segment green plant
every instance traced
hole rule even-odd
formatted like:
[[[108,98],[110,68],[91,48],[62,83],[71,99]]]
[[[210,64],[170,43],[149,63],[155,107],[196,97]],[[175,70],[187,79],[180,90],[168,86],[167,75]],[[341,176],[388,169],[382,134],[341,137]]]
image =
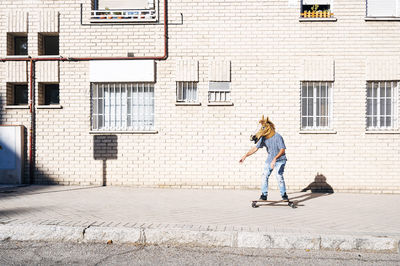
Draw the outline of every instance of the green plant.
[[[314,11],[318,11],[319,6],[320,5],[316,4],[312,6],[311,10]]]

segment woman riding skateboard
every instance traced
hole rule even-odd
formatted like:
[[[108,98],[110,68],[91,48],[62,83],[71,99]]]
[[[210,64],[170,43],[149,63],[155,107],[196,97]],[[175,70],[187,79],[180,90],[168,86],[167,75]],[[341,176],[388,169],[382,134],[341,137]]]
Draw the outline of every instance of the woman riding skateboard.
[[[262,179],[261,192],[260,200],[267,200],[268,192],[268,180],[271,173],[276,167],[276,176],[278,183],[282,200],[287,201],[289,200],[286,192],[286,188],[283,175],[287,159],[285,153],[286,147],[283,139],[281,135],[275,132],[275,128],[274,124],[270,121],[268,117],[265,120],[263,115],[262,118],[259,122],[261,124],[261,128],[255,136],[251,136],[251,140],[255,141],[256,145],[249,150],[241,159],[239,162],[243,163],[245,159],[255,153],[260,148],[266,147],[268,155],[262,175]]]

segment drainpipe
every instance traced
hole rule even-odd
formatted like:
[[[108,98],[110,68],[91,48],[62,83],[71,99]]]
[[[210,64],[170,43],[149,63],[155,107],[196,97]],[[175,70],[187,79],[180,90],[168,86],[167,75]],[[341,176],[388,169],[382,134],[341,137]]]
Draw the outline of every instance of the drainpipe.
[[[33,184],[34,170],[34,161],[35,161],[33,157],[34,155],[33,150],[35,146],[36,145],[32,142],[34,141],[33,135],[35,131],[35,110],[34,112],[35,105],[34,84],[34,60],[30,60],[30,72],[29,79],[30,85],[29,104],[31,124],[30,126],[29,143],[29,182]]]
[[[30,132],[29,141],[29,164],[30,168],[29,173],[29,179],[31,183],[33,179],[35,164],[33,148],[34,146],[33,141],[36,139],[34,138],[35,132],[35,108],[34,89],[34,81],[33,83],[34,75],[34,65],[36,61],[81,61],[104,60],[166,60],[168,57],[168,39],[167,16],[167,0],[164,0],[164,54],[161,56],[125,57],[79,57],[75,58],[71,57],[66,58],[62,57],[46,58],[30,58],[32,57],[24,58],[0,58],[0,62],[11,61],[23,61],[30,62],[30,72],[29,79],[30,87],[29,104],[29,108],[31,116],[31,123],[29,131]]]

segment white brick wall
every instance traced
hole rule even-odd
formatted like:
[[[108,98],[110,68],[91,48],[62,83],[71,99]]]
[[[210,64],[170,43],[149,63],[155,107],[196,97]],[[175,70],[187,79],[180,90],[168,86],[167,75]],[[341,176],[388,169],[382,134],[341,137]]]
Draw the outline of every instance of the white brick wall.
[[[400,21],[365,21],[365,0],[336,0],[333,8],[337,22],[299,22],[299,7],[288,7],[287,0],[267,1],[168,1],[169,23],[179,24],[182,12],[184,25],[169,25],[168,30],[168,60],[156,62],[155,107],[155,119],[157,134],[117,134],[118,157],[106,162],[107,184],[151,187],[252,188],[258,188],[261,182],[260,177],[266,155],[265,150],[259,151],[240,166],[238,160],[253,144],[248,140],[262,114],[268,115],[286,141],[288,161],[285,174],[286,185],[290,191],[300,190],[313,181],[317,173],[323,174],[335,191],[400,192],[400,171],[398,165],[400,154],[400,134],[366,134],[365,126],[367,61],[372,57],[400,57],[399,40]],[[90,97],[89,62],[60,62],[59,68],[61,109],[36,109],[36,166],[35,183],[87,184],[101,184],[103,179],[103,161],[94,159],[93,152],[94,135],[90,134]],[[33,13],[47,8],[60,13],[60,54],[65,57],[124,56],[131,51],[136,56],[161,56],[163,52],[163,25],[114,25],[80,26],[80,1],[42,1],[29,4],[21,0],[6,0],[1,2],[0,31],[0,51],[5,55],[8,10],[19,10]],[[333,129],[337,134],[300,134],[300,82],[304,73],[304,61],[318,57],[327,57],[334,61]],[[207,106],[209,60],[222,59],[231,61],[231,96],[234,106]],[[198,61],[198,96],[201,106],[176,106],[176,63],[179,59]],[[6,85],[5,72],[0,71],[0,124],[24,124],[29,130],[29,110],[5,109]],[[37,41],[41,18],[29,15],[28,35],[29,55],[37,56]],[[84,1],[84,23],[88,23],[90,1]],[[275,177],[270,177],[270,189],[277,189]],[[5,70],[5,63],[0,63],[0,69]],[[161,2],[160,21],[163,13]]]

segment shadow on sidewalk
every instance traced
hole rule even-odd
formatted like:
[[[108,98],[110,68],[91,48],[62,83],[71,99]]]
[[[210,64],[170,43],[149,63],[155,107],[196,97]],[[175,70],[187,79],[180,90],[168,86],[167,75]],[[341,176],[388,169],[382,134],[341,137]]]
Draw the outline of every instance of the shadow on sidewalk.
[[[313,182],[299,192],[293,193],[291,193],[291,195],[303,192],[311,191],[311,193],[304,194],[299,196],[291,197],[290,196],[290,200],[295,202],[296,206],[298,206],[298,202],[299,203],[314,199],[324,196],[328,196],[334,193],[334,191],[332,187],[326,182],[326,177],[322,174],[317,173]]]
[[[42,194],[54,193],[67,192],[81,190],[93,189],[97,188],[101,188],[103,186],[94,186],[78,187],[70,186],[50,185],[17,185],[19,186],[0,188],[0,198],[12,197],[29,195]],[[51,189],[53,188],[57,188],[57,190],[47,190],[50,188]]]

